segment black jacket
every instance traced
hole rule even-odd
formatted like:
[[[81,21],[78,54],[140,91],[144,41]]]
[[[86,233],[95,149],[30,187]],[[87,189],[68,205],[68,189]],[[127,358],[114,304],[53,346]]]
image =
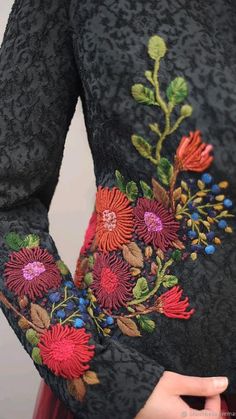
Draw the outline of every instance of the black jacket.
[[[236,161],[235,125],[236,111],[236,30],[236,6],[233,0],[188,1],[164,0],[156,1],[16,0],[9,17],[0,52],[0,297],[2,310],[40,374],[78,418],[133,418],[145,403],[165,369],[185,374],[205,376],[228,375],[230,382],[227,393],[236,392],[236,264],[234,220]],[[73,278],[61,260],[54,242],[49,233],[48,210],[58,179],[66,135],[79,97],[81,97],[98,189],[93,217]]]

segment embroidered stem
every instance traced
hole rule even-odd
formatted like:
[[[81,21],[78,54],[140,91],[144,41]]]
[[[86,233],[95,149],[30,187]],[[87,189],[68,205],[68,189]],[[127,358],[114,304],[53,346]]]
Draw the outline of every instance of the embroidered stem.
[[[40,328],[36,326],[31,322],[15,308],[4,295],[1,291],[0,294],[0,300],[7,308],[12,310],[15,314],[24,319],[33,329],[39,333],[44,333],[45,331],[45,330]]]
[[[157,279],[154,288],[146,295],[138,299],[135,299],[127,303],[127,306],[133,305],[137,305],[148,300],[148,299],[154,295],[155,295],[161,284],[165,278],[165,273],[169,266],[174,262],[173,259],[169,259],[165,264],[162,270],[157,277]]]

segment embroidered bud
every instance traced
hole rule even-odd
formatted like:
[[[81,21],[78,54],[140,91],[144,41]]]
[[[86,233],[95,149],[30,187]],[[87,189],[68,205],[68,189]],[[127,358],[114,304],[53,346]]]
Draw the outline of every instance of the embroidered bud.
[[[193,110],[192,106],[188,105],[183,105],[181,108],[181,116],[186,117],[192,116],[191,115],[193,111]]]
[[[165,42],[160,36],[156,35],[154,35],[149,39],[148,48],[148,53],[150,57],[154,60],[155,60],[159,59],[165,56],[167,50]]]
[[[132,267],[130,270],[131,275],[134,276],[138,276],[141,272],[141,270],[137,268]]]
[[[151,246],[147,246],[145,249],[145,256],[146,258],[150,258],[152,256],[153,250]]]

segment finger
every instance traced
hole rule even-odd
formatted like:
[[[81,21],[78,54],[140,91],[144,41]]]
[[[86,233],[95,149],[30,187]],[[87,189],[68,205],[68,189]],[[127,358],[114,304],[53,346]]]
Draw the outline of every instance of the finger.
[[[200,377],[183,375],[175,373],[170,372],[166,377],[165,381],[163,381],[163,385],[165,386],[166,390],[172,394],[179,395],[185,395],[196,396],[209,397],[223,392],[227,388],[228,384],[228,377]]]
[[[221,406],[221,399],[220,395],[214,395],[216,396],[211,396],[206,398],[204,409],[205,409],[218,414],[220,418]]]

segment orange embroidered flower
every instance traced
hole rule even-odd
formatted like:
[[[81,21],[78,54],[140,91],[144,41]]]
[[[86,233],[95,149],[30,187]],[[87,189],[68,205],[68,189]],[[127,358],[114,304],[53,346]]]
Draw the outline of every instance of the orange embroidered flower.
[[[213,160],[213,156],[211,154],[213,147],[212,145],[206,144],[202,142],[201,134],[202,133],[198,130],[194,132],[190,132],[189,136],[184,136],[181,140],[178,148],[176,154],[176,161],[178,169],[182,171],[189,170],[199,172],[203,171],[209,167]]]
[[[96,241],[98,246],[101,251],[110,251],[122,248],[122,245],[128,242],[132,238],[133,224],[133,210],[128,199],[119,189],[115,187],[111,189],[99,186],[96,197],[97,226],[96,231]]]

